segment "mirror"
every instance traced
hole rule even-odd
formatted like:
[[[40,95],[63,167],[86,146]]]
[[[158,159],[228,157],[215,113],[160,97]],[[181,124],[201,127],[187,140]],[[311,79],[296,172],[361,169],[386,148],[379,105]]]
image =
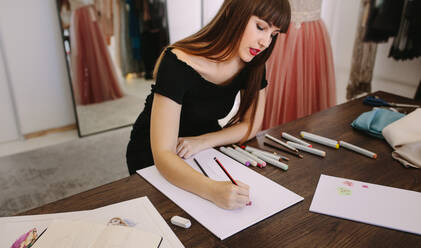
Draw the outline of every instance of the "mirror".
[[[79,136],[85,136],[133,124],[142,109],[152,83],[152,73],[155,62],[162,50],[169,42],[169,34],[167,16],[167,5],[165,0],[57,0],[57,7],[61,26],[65,55],[67,62],[78,128]]]

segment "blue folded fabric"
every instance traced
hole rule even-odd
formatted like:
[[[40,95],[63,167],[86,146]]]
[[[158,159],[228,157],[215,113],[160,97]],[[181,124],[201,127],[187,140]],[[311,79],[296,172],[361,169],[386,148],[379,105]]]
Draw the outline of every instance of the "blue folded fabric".
[[[352,122],[351,126],[356,129],[363,131],[375,137],[379,138],[384,139],[382,132],[383,128],[395,121],[405,116],[404,114],[385,109],[375,108],[372,111],[366,112],[362,114],[356,119]]]

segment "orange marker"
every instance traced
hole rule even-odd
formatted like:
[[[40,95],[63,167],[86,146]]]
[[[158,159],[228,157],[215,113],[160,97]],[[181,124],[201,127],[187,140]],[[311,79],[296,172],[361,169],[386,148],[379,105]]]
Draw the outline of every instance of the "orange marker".
[[[344,141],[339,141],[340,146],[356,152],[371,158],[375,159],[377,158],[377,154],[367,150],[351,144]]]

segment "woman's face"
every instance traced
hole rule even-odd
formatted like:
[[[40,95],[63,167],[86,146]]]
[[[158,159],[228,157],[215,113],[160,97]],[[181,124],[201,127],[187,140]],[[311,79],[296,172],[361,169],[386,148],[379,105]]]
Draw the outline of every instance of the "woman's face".
[[[270,44],[272,42],[272,38],[277,35],[280,31],[279,27],[271,26],[270,24],[256,16],[252,16],[249,20],[240,43],[238,54],[241,59],[245,62],[249,62],[256,56],[266,49]]]

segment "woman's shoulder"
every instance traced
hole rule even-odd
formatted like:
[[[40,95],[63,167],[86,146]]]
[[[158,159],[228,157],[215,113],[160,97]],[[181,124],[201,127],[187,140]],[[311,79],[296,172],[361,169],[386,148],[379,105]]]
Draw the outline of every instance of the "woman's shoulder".
[[[183,58],[177,50],[180,49],[171,48],[167,48],[165,51],[161,61],[159,65],[157,77],[157,81],[172,81],[182,79],[189,82],[195,78],[196,74],[192,68],[184,61],[181,59]]]
[[[189,70],[188,69],[187,64],[180,60],[177,56],[173,51],[175,49],[167,48],[164,52],[162,59],[160,63],[158,72],[165,73],[182,73]]]
[[[189,61],[190,56],[189,54],[185,52],[180,49],[176,48],[172,48],[172,49],[167,50],[167,53],[171,53],[176,56],[179,60],[184,62]]]
[[[189,63],[189,55],[179,49],[175,48],[167,48],[164,54],[162,61],[163,63],[168,64],[176,67],[174,68],[178,70],[183,69],[190,69],[187,67],[191,67]]]
[[[204,71],[209,67],[207,60],[203,57],[190,54],[182,50],[177,48],[172,48],[169,52],[175,55],[178,60],[195,71],[200,74]]]

